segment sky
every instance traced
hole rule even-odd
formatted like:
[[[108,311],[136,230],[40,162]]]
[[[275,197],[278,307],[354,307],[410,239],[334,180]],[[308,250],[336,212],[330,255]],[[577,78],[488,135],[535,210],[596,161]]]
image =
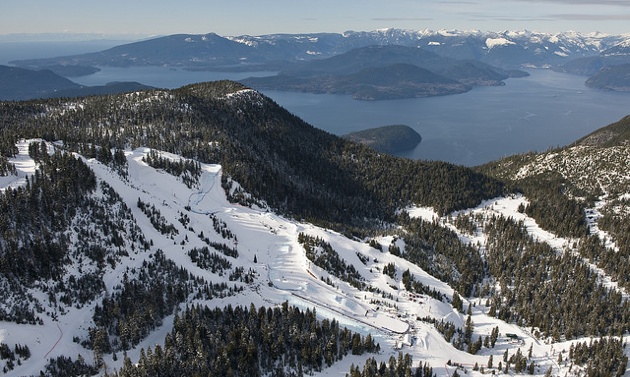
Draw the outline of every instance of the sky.
[[[462,30],[477,29],[482,31],[527,30],[543,32],[579,31],[584,33],[597,32],[612,34],[630,34],[630,0],[313,0],[309,1],[291,0],[106,0],[0,0],[0,35],[28,33],[89,33],[111,35],[152,36],[182,33],[199,34],[214,32],[223,36],[256,35],[279,33],[343,32],[348,30],[367,31],[384,28],[394,28],[420,30],[458,29]]]

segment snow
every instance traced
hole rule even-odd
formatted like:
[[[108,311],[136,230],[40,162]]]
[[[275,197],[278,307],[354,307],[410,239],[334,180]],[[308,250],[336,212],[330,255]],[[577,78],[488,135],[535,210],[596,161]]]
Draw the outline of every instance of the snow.
[[[473,302],[472,319],[475,326],[475,334],[488,335],[495,326],[499,326],[500,334],[512,333],[517,335],[521,341],[514,343],[509,339],[500,337],[498,346],[492,351],[496,366],[499,360],[496,356],[502,354],[507,348],[512,355],[519,346],[523,352],[531,345],[532,349],[533,359],[540,368],[538,374],[543,374],[549,367],[553,368],[554,375],[570,375],[570,365],[560,365],[556,362],[559,352],[563,352],[565,359],[571,345],[577,342],[588,342],[592,338],[582,338],[574,340],[554,343],[537,339],[525,328],[521,328],[515,325],[502,322],[486,315],[488,309],[483,306],[481,300],[476,301],[464,300],[464,307]],[[518,221],[522,221],[528,233],[537,241],[546,243],[551,246],[559,253],[566,251],[578,254],[571,246],[578,240],[562,238],[540,228],[534,219],[518,211],[519,204],[528,205],[527,198],[521,195],[497,198],[483,202],[478,207],[459,212],[469,214],[480,213],[486,216],[499,215]],[[410,216],[420,218],[426,221],[438,221],[442,224],[458,232],[461,241],[466,243],[484,245],[485,237],[481,233],[471,236],[458,231],[449,221],[447,217],[440,218],[432,208],[424,207],[411,207],[406,209]],[[606,203],[606,195],[597,202],[595,207],[587,212],[592,233],[598,234],[600,238],[610,240],[608,235],[597,228],[597,219],[602,215],[598,212]],[[607,287],[619,291],[627,301],[630,297],[624,288],[620,287],[602,270],[584,258],[584,263],[600,277],[600,281]],[[439,308],[446,321],[453,321],[447,314],[448,306]],[[455,358],[451,360],[465,360],[468,366],[474,358],[468,357]],[[480,353],[488,356],[488,350],[483,348]],[[614,250],[615,245],[610,242],[606,245]],[[463,327],[463,323],[454,322],[456,326]],[[454,317],[460,315],[453,310]],[[626,355],[630,354],[630,350],[626,350]],[[458,216],[457,212],[449,215]],[[478,365],[486,365],[483,361]],[[446,371],[450,370],[445,366]]]
[[[9,188],[16,188],[26,184],[26,177],[34,174],[36,169],[36,165],[32,158],[29,156],[28,147],[31,142],[39,142],[42,140],[25,140],[17,143],[18,151],[18,155],[14,158],[8,160],[13,163],[17,171],[17,175],[0,176],[0,190],[5,190]]]
[[[466,366],[470,374],[474,363],[486,365],[489,355],[493,355],[496,365],[507,348],[512,355],[519,347],[523,351],[533,344],[533,356],[543,373],[551,365],[555,372],[567,371],[554,363],[558,350],[569,348],[570,342],[550,344],[537,340],[526,330],[487,315],[488,308],[479,300],[464,298],[464,307],[471,305],[474,333],[473,337],[486,336],[498,325],[501,335],[494,350],[483,348],[476,356],[457,350],[430,324],[416,319],[426,317],[452,322],[458,327],[465,326],[465,315],[457,311],[449,304],[424,295],[410,295],[399,282],[380,272],[387,263],[394,263],[399,277],[408,268],[416,280],[435,289],[447,297],[452,297],[453,289],[417,266],[388,252],[388,246],[393,242],[403,250],[404,242],[391,236],[375,237],[383,252],[371,247],[366,242],[350,239],[336,232],[313,225],[285,218],[263,208],[250,208],[228,202],[221,184],[222,169],[220,165],[201,164],[202,173],[198,185],[188,188],[179,178],[148,166],[142,159],[149,151],[149,147],[126,151],[129,178],[124,178],[94,159],[85,160],[100,181],[105,181],[116,191],[131,210],[139,227],[154,244],[151,250],[130,255],[113,269],[109,268],[103,278],[108,292],[113,292],[127,267],[139,266],[157,249],[163,250],[167,258],[197,275],[215,283],[228,280],[197,267],[183,251],[206,245],[195,235],[201,231],[213,241],[230,243],[239,250],[239,258],[232,260],[234,266],[254,270],[257,276],[253,284],[244,286],[245,291],[235,296],[207,301],[187,302],[222,307],[228,304],[237,305],[276,306],[286,301],[301,308],[315,308],[320,318],[334,318],[353,331],[371,335],[381,344],[382,353],[377,355],[352,356],[316,375],[323,376],[344,376],[352,364],[362,366],[368,356],[387,362],[390,356],[397,356],[400,347],[413,357],[414,364],[429,362],[438,376],[452,375],[454,368],[446,365],[448,361]],[[82,355],[88,362],[92,362],[92,353],[73,341],[73,337],[85,338],[89,327],[93,325],[91,313],[97,301],[80,309],[70,308],[64,313],[57,313],[57,320],[44,316],[44,326],[37,326],[0,322],[0,341],[12,347],[17,343],[29,345],[33,356],[5,376],[38,375],[50,357]],[[329,243],[346,262],[355,266],[367,284],[377,288],[393,297],[388,298],[353,287],[308,261],[302,246],[297,240],[300,233],[320,238]],[[523,222],[531,235],[561,251],[572,241],[557,237],[539,227],[534,220],[518,212],[519,204],[527,204],[527,199],[519,195],[490,200],[462,213],[502,214]],[[0,188],[13,187],[24,184],[26,176],[34,173],[36,165],[28,155],[28,140],[18,143],[20,154],[12,160],[18,169],[18,177],[1,177]],[[136,205],[139,198],[150,205],[154,205],[179,232],[173,239],[160,234]],[[137,360],[141,349],[161,344],[172,326],[173,316],[168,316],[157,330],[127,353],[132,360]],[[445,217],[441,217],[430,207],[411,207],[406,209],[410,216],[438,222],[455,229]],[[236,240],[225,240],[213,231],[211,216],[221,219],[236,236]],[[117,362],[109,354],[104,358],[110,371],[122,367],[122,358],[119,352]],[[483,234],[468,235],[459,233],[463,242],[484,244]],[[191,218],[187,228],[175,220],[184,212]],[[522,341],[516,344],[505,337],[505,333],[516,333]],[[183,157],[159,151],[161,156],[177,161]],[[78,275],[78,266],[73,264],[66,273]],[[35,296],[45,298],[44,292],[34,292]],[[332,280],[333,285],[326,284],[321,278]],[[246,90],[232,95],[237,96],[250,92]],[[357,254],[368,260],[364,265]]]
[[[231,37],[225,37],[228,39],[232,41],[240,43],[251,47],[255,47],[259,44],[258,42],[247,38]]]
[[[630,48],[630,38],[623,41],[617,45],[615,46],[617,47]]]
[[[505,38],[487,38],[485,42],[486,46],[490,49],[491,49],[498,46],[506,46],[515,44],[515,43]]]
[[[410,207],[405,210],[408,212],[410,217],[421,218],[424,220],[432,222],[433,221],[439,219],[439,216],[435,210],[431,207]]]

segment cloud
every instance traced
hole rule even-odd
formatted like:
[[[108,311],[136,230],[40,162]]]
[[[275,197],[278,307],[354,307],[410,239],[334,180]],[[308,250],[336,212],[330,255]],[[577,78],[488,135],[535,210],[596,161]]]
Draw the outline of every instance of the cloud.
[[[508,17],[500,16],[476,15],[470,14],[469,20],[477,21],[490,20],[506,22],[543,22],[566,21],[595,21],[599,22],[608,21],[630,21],[630,14],[549,14],[536,17],[534,16],[530,17],[524,16],[512,16]]]
[[[388,21],[395,22],[414,21],[430,21],[434,20],[433,18],[419,17],[380,17],[376,18],[372,18],[373,21]]]
[[[549,16],[558,20],[581,21],[623,21],[630,20],[630,14],[555,14]]]
[[[460,5],[477,5],[478,3],[479,2],[471,1],[439,1],[438,4]]]
[[[550,3],[570,5],[584,5],[599,6],[604,5],[611,6],[630,7],[630,1],[624,0],[516,0],[521,2],[538,3]]]
[[[553,21],[549,18],[541,17],[484,17],[482,16],[471,20],[486,20],[491,19],[495,21],[510,22],[530,22],[549,21]]]

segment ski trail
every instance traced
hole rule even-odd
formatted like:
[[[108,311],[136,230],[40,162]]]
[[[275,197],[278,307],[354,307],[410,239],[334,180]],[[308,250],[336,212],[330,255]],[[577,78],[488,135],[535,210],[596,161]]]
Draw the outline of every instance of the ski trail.
[[[201,188],[198,192],[190,194],[188,201],[188,205],[193,213],[202,214],[208,214],[212,212],[208,211],[201,211],[197,208],[204,199],[209,192],[214,188],[215,183],[215,179],[221,171],[221,168],[215,173],[209,172],[207,171],[203,172],[200,180],[201,184]]]

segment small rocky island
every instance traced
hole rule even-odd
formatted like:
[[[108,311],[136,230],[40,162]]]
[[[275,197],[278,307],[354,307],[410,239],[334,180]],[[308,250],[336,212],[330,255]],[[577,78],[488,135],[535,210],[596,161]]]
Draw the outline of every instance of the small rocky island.
[[[380,152],[391,154],[395,154],[404,151],[414,149],[420,143],[422,139],[420,134],[410,127],[405,125],[391,125],[381,127],[373,128],[351,133],[343,137],[349,140],[364,144]]]

